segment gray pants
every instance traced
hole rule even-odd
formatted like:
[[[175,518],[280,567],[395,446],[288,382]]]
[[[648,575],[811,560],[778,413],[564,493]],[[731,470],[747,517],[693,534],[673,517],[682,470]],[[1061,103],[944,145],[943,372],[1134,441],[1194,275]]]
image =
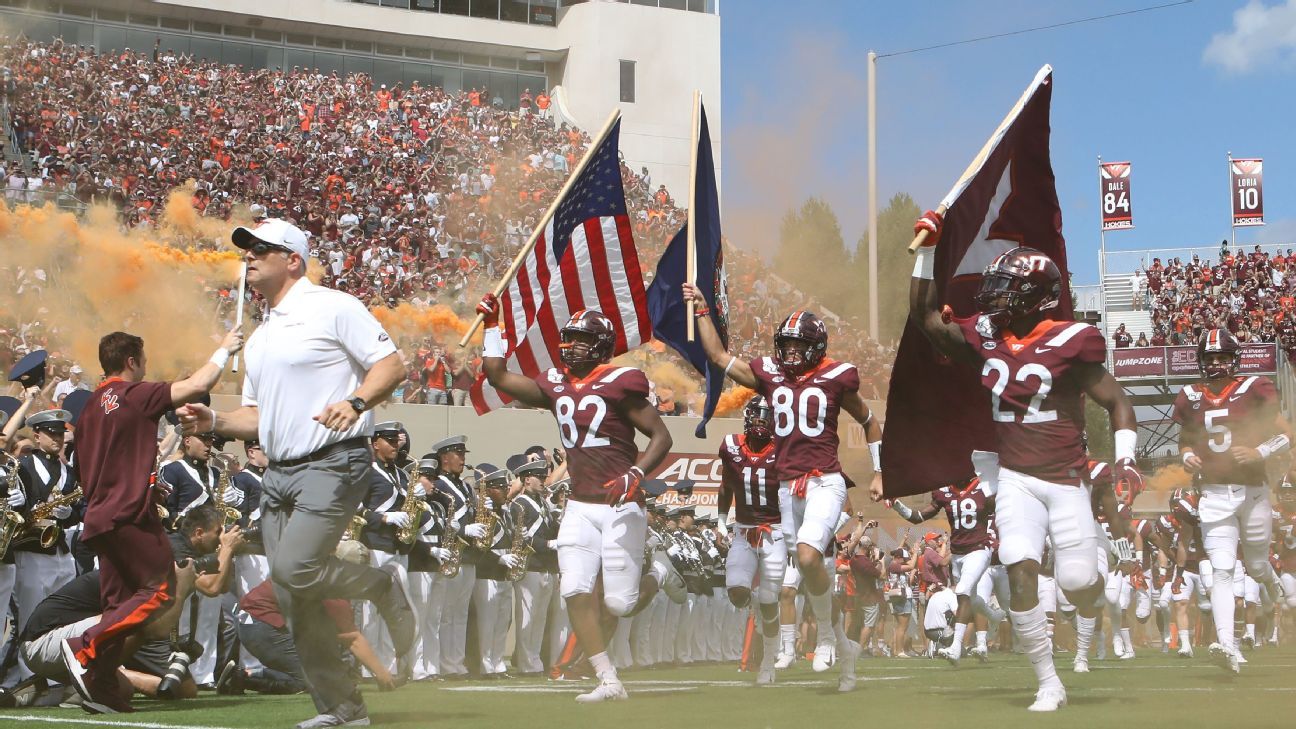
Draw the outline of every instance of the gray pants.
[[[243,621],[238,626],[238,633],[241,644],[252,654],[257,657],[270,677],[283,681],[293,682],[295,686],[305,687],[306,683],[303,668],[292,638],[288,631],[275,628],[267,623],[241,615]]]
[[[382,597],[392,584],[391,576],[381,570],[340,560],[333,555],[339,540],[369,488],[372,457],[368,447],[355,447],[300,466],[284,467],[272,463],[263,480],[262,529],[264,542],[279,605],[291,631],[318,712],[325,713],[347,699],[358,700],[356,685],[349,675],[338,644],[336,624],[325,614],[322,599],[375,600]]]

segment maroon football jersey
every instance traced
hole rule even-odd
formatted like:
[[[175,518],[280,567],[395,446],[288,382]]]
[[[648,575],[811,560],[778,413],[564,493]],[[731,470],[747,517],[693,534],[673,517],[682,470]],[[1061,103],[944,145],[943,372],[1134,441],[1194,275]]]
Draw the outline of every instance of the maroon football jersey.
[[[1261,461],[1245,465],[1237,464],[1229,451],[1234,446],[1256,447],[1278,433],[1274,417],[1278,396],[1274,383],[1267,378],[1255,376],[1234,377],[1217,395],[1202,384],[1185,385],[1174,402],[1173,420],[1186,428],[1180,431],[1180,446],[1190,447],[1202,461],[1202,478],[1204,483],[1262,485],[1266,482],[1265,463]]]
[[[814,370],[794,381],[788,378],[772,357],[759,357],[749,363],[757,381],[756,392],[765,397],[774,411],[774,425],[777,479],[788,480],[817,471],[821,473],[839,473],[841,469],[838,457],[839,440],[837,427],[841,404],[847,393],[858,391],[860,379],[855,365],[825,358]]]
[[[1185,568],[1189,571],[1196,571],[1200,562],[1207,558],[1203,545],[1200,529],[1197,524],[1189,524],[1180,523],[1172,526],[1172,546],[1177,550],[1180,543],[1184,543],[1187,557],[1187,563]],[[1172,561],[1176,558],[1172,553],[1170,557]]]
[[[932,504],[944,510],[951,528],[951,552],[955,554],[965,554],[991,545],[990,521],[994,510],[994,497],[988,494],[979,479],[973,478],[965,490],[957,490],[949,485],[933,491],[931,495]]]
[[[548,369],[534,380],[549,401],[549,407],[558,423],[560,439],[565,449],[572,486],[571,499],[602,504],[607,494],[606,483],[623,475],[635,464],[638,454],[635,438],[635,428],[621,410],[625,401],[631,398],[647,398],[650,389],[644,372],[632,367],[605,366],[597,368],[584,378],[577,379],[557,368]]]
[[[778,523],[781,519],[778,494],[779,482],[775,475],[775,447],[772,441],[762,451],[754,452],[748,449],[745,434],[731,434],[725,437],[719,450],[719,458],[722,463],[722,487],[733,494],[737,524],[752,526]]]
[[[983,386],[990,390],[992,414],[1001,466],[1051,482],[1080,485],[1086,460],[1084,442],[1084,393],[1075,373],[1076,365],[1105,362],[1106,350],[1104,338],[1092,324],[1044,320],[1028,335],[1020,340],[1009,331],[996,329],[984,315],[957,320],[971,353],[983,364],[980,373]]]

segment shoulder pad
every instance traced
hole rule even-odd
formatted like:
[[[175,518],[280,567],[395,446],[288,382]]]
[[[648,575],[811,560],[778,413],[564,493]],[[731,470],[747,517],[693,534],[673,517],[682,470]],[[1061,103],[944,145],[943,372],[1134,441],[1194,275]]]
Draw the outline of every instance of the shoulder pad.
[[[988,315],[982,314],[977,317],[975,328],[978,334],[988,339],[992,339],[996,337],[998,333],[998,329],[992,323]]]
[[[564,373],[560,369],[556,368],[551,368],[545,371],[544,375],[547,381],[554,384],[560,384],[564,381],[565,377]]]
[[[1191,402],[1196,402],[1201,400],[1203,394],[1193,385],[1190,384],[1183,387],[1182,391],[1186,398]]]

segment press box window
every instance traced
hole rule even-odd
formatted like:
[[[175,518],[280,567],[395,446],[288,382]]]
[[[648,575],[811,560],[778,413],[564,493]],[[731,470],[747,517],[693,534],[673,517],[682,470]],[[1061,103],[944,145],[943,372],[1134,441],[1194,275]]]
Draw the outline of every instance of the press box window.
[[[620,60],[620,101],[623,103],[635,103],[635,61],[625,60]]]

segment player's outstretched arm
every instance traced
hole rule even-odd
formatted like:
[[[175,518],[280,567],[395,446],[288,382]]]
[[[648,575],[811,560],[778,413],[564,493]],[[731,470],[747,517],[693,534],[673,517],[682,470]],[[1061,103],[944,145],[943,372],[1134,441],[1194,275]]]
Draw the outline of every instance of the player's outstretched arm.
[[[548,401],[538,385],[530,379],[507,369],[503,342],[498,326],[499,307],[497,298],[493,294],[487,293],[478,305],[476,310],[484,316],[483,334],[482,370],[492,387],[529,406],[536,407],[544,407],[548,405]]]
[[[741,361],[726,350],[709,316],[695,315],[696,330],[708,360],[715,366],[724,368],[726,375],[737,384],[753,389],[757,386],[757,380],[748,363]],[[695,312],[705,312],[709,306],[701,292],[693,284],[685,282],[683,286],[683,294],[685,301],[691,300],[695,302]]]
[[[939,240],[943,220],[940,215],[928,210],[914,225],[915,234],[925,231],[929,234],[925,243],[915,254],[915,265],[911,280],[909,317],[923,332],[936,349],[946,356],[957,359],[970,361],[962,331],[941,309],[934,277],[935,247]]]
[[[900,499],[896,499],[891,502],[891,508],[904,519],[910,523],[916,525],[934,517],[939,513],[940,509],[936,504],[929,503],[925,508],[919,510],[915,510],[905,504]]]

